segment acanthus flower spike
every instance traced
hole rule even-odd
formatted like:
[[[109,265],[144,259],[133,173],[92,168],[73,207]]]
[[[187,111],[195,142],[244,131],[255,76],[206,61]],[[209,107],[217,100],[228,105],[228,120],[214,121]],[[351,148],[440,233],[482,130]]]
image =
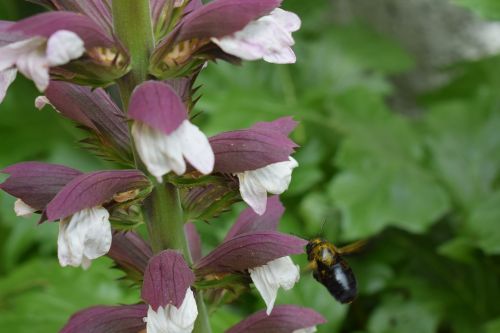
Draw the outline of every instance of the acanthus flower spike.
[[[263,214],[266,210],[267,192],[275,194],[281,194],[287,189],[291,180],[292,170],[299,165],[291,156],[297,146],[293,141],[288,138],[289,134],[297,124],[289,117],[284,117],[268,123],[260,122],[248,129],[221,133],[209,139],[215,155],[215,162],[214,171],[222,173],[230,173],[236,175],[239,180],[240,193],[243,200],[259,214]]]
[[[188,112],[181,99],[170,86],[161,82],[149,81],[142,84],[135,89],[131,97],[128,116],[135,121],[132,126],[132,133],[137,150],[148,171],[161,182],[162,176],[172,171],[179,175],[185,174],[186,169],[186,160],[195,168],[203,174],[208,174],[212,172],[214,164],[214,154],[207,138],[199,129],[188,120]]]
[[[194,324],[198,313],[196,302],[190,286],[195,282],[195,276],[181,255],[175,251],[171,250],[167,250],[159,253],[151,259],[146,269],[141,295],[143,300],[149,305],[147,316],[145,319],[148,333],[162,333],[166,332],[185,333],[191,333],[194,328]]]

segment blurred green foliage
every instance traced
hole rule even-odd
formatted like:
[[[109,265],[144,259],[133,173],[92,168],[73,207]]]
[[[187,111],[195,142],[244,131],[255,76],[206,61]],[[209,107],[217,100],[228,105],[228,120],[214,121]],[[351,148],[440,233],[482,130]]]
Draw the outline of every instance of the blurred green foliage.
[[[208,134],[249,126],[255,122],[292,114],[300,123],[293,137],[301,146],[296,156],[299,163],[289,190],[282,198],[288,210],[279,228],[305,238],[321,235],[339,244],[363,238],[371,240],[363,252],[348,258],[359,280],[360,296],[351,306],[339,305],[306,271],[292,291],[279,293],[278,302],[313,307],[330,321],[319,328],[319,332],[413,333],[500,333],[500,79],[500,55],[457,64],[441,70],[451,77],[448,83],[413,100],[422,111],[417,115],[409,116],[387,103],[393,95],[405,93],[395,87],[392,78],[415,68],[412,56],[387,37],[379,35],[363,24],[335,25],[331,19],[332,7],[328,0],[316,0],[314,5],[298,0],[289,0],[284,7],[300,14],[304,26],[296,36],[297,65],[280,66],[257,62],[237,68],[224,63],[210,64],[199,79],[203,96],[196,108],[203,113],[196,119]],[[0,327],[11,332],[54,332],[78,309],[95,304],[132,303],[138,301],[138,291],[117,280],[121,275],[106,259],[97,260],[89,271],[59,267],[56,258],[57,224],[35,225],[35,220],[15,218],[12,211],[13,199],[1,194],[0,214]],[[0,162],[2,166],[25,160],[40,160],[62,163],[85,170],[102,168],[103,164],[85,152],[78,151],[76,141],[83,135],[51,111],[35,111],[32,103],[37,93],[30,82],[18,78],[0,109]],[[221,332],[248,314],[263,307],[263,303],[254,292],[214,312],[212,322],[215,332]],[[241,203],[235,210],[208,224],[199,225],[206,251],[219,243],[242,207]],[[491,18],[500,18],[500,9],[496,0],[453,0]],[[10,0],[0,3],[1,18],[15,19],[31,14],[34,6]],[[305,256],[297,256],[296,260],[305,266]]]

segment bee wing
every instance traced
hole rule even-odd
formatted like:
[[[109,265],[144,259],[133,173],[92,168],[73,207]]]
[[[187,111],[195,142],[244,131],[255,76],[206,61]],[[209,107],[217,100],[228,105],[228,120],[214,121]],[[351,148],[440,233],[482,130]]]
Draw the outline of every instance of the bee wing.
[[[340,255],[345,255],[358,252],[366,245],[368,241],[366,240],[361,240],[359,241],[358,241],[336,249],[337,253],[342,254]]]

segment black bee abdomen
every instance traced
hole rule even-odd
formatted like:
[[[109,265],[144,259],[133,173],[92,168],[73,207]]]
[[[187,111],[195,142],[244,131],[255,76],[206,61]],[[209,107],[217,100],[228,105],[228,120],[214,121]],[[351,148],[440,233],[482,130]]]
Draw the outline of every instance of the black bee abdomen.
[[[341,260],[330,267],[320,264],[318,267],[317,274],[314,275],[315,279],[324,285],[336,300],[342,303],[349,303],[353,301],[357,295],[357,285],[355,277],[350,267]]]

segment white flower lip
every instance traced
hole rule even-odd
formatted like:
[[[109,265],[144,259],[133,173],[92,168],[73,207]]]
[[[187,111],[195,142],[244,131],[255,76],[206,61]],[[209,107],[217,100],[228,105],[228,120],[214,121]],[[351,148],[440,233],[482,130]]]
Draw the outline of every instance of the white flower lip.
[[[251,278],[266,304],[267,308],[266,313],[269,315],[272,311],[277,295],[278,289],[281,287],[286,290],[291,289],[300,277],[300,271],[299,266],[294,264],[290,257],[286,256],[273,260],[262,266],[250,269],[249,270]]]
[[[220,38],[212,38],[211,40],[216,44],[225,52],[233,55],[245,60],[253,60],[262,59],[268,62],[280,64],[295,63],[296,59],[295,55],[291,47],[294,43],[291,33],[299,29],[301,24],[300,18],[296,14],[277,8],[268,15],[251,22],[243,29],[231,35]]]
[[[18,198],[15,202],[14,206],[14,210],[16,214],[16,216],[24,217],[28,217],[29,216],[33,213],[37,211],[38,210],[34,208],[25,203],[23,200],[19,199]]]
[[[170,304],[163,307],[160,306],[157,311],[154,311],[150,305],[147,316],[145,320],[147,323],[147,333],[191,333],[194,328],[194,324],[198,314],[196,303],[192,290],[188,288],[182,305],[178,308]]]
[[[49,66],[53,67],[58,66],[65,64],[74,59],[81,57],[85,51],[84,42],[73,32],[65,30],[59,30],[50,36],[47,42],[46,55],[48,62]]]
[[[61,30],[54,32],[48,39],[38,36],[11,43],[0,47],[0,102],[2,101],[6,91],[14,79],[17,70],[30,79],[33,80],[39,91],[43,91],[48,87],[50,78],[49,73],[50,67],[59,66],[65,64],[74,59],[81,57],[85,51],[84,43],[75,33],[65,30]]]
[[[240,185],[240,192],[243,199],[257,214],[261,215],[266,211],[267,197],[267,192],[274,194],[280,194],[287,190],[290,183],[293,168],[298,167],[298,162],[290,156],[288,161],[280,162],[271,164],[259,169],[247,171],[241,173],[237,173]]]
[[[4,100],[8,88],[12,83],[15,79],[17,75],[17,70],[14,68],[10,68],[0,71],[0,103]]]
[[[90,265],[90,261],[106,254],[109,250],[111,246],[112,236],[111,225],[109,221],[109,214],[107,210],[99,206],[91,208],[84,209],[64,219],[60,220],[59,225],[58,248],[58,256],[61,266],[72,266],[76,267],[81,266],[86,270]]]
[[[212,172],[215,160],[213,152],[207,137],[194,125],[185,119],[180,126],[169,135],[153,128],[139,121],[134,122],[132,128],[132,132],[137,150],[142,160],[145,164],[149,172],[161,182],[161,177],[171,171],[175,172],[178,176],[184,174],[186,170],[186,164],[184,158],[199,171],[204,174],[208,174]]]

